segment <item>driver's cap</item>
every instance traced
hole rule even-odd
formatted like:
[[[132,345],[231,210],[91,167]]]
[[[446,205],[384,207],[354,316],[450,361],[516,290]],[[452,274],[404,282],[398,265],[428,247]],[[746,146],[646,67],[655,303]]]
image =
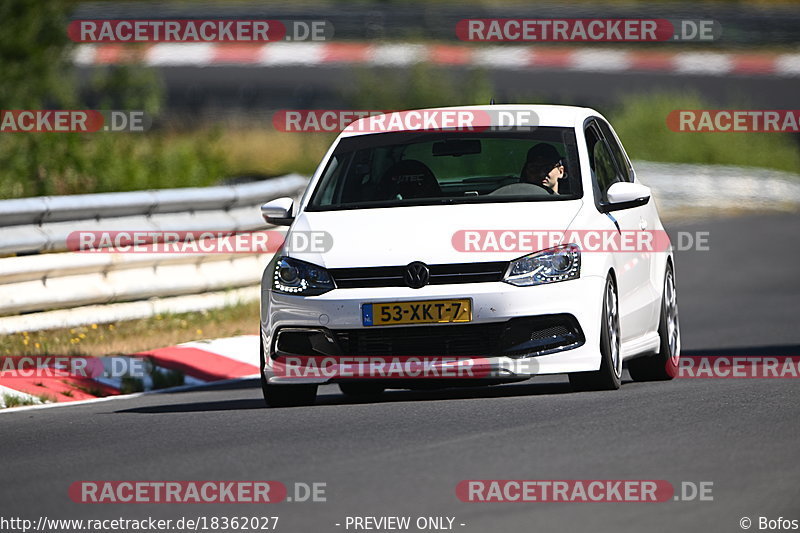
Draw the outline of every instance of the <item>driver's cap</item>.
[[[539,143],[527,151],[526,164],[532,164],[536,166],[543,166],[551,165],[555,166],[562,158],[556,149],[552,145],[544,143]]]

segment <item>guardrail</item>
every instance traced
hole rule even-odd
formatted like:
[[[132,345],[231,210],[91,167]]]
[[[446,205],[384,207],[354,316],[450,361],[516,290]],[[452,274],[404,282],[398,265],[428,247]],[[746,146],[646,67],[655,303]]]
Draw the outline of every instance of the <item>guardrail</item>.
[[[251,208],[271,198],[294,195],[307,184],[307,178],[294,174],[263,181],[238,185],[115,193],[27,198],[0,201],[0,254],[23,253],[66,250],[66,236],[73,231],[97,229],[100,225],[105,230],[210,230],[246,231],[265,226],[259,212]]]
[[[0,201],[0,255],[14,255],[0,258],[0,334],[36,329],[46,329],[143,317],[160,312],[196,310],[257,298],[259,292],[252,287],[258,283],[270,255],[261,253],[211,254],[183,254],[149,253],[121,254],[67,252],[67,238],[73,231],[197,231],[250,232],[268,227],[261,218],[259,206],[270,199],[299,195],[307,184],[307,178],[294,174],[263,181],[229,186],[19,199]]]

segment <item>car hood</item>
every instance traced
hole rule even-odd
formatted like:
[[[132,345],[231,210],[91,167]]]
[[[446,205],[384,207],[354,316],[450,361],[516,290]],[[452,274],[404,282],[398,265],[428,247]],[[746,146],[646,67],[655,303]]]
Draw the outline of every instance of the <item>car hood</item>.
[[[293,223],[291,232],[327,232],[325,240],[329,245],[324,252],[291,250],[287,255],[329,268],[406,265],[414,260],[430,264],[500,261],[507,261],[527,254],[516,251],[476,251],[467,252],[458,249],[463,240],[459,233],[466,230],[516,230],[565,231],[582,206],[582,200],[443,205],[364,209],[301,213]]]

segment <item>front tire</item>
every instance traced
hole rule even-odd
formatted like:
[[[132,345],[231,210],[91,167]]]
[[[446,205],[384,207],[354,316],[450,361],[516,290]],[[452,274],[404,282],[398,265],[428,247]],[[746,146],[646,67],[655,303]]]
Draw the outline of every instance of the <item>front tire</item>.
[[[283,407],[291,407],[312,405],[315,403],[317,391],[317,385],[279,385],[269,384],[264,371],[265,363],[265,358],[263,338],[260,333],[260,369],[262,393],[267,406],[276,408]]]
[[[621,384],[622,364],[620,346],[620,327],[617,290],[610,274],[607,279],[604,291],[600,342],[601,364],[599,371],[570,373],[569,380],[574,390],[582,391],[617,390]]]
[[[670,380],[677,375],[680,356],[680,332],[674,275],[672,265],[668,263],[665,278],[658,330],[660,340],[659,353],[641,357],[631,360],[628,364],[629,372],[634,381],[659,381]]]

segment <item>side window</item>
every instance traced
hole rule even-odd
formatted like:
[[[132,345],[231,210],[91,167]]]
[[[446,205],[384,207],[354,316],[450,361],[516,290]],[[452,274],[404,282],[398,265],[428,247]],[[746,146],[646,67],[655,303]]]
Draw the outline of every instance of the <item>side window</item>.
[[[618,168],[621,173],[622,180],[630,182],[633,182],[633,172],[629,161],[608,124],[601,120],[597,120],[597,121],[611,151]]]
[[[600,195],[601,201],[606,201],[606,193],[608,189],[612,184],[622,180],[613,161],[613,157],[608,147],[605,142],[601,137],[597,128],[594,122],[587,127],[585,132],[588,151],[589,151],[590,165],[597,183]]]

